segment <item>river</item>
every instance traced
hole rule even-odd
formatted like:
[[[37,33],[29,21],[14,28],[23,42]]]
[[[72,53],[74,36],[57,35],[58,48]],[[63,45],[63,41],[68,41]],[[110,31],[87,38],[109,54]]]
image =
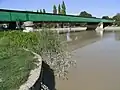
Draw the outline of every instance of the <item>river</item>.
[[[76,60],[77,64],[78,65],[74,68],[70,69],[70,71],[68,75],[68,80],[57,80],[56,87],[57,90],[120,90],[120,40],[120,32],[104,32],[103,36],[102,36],[98,34],[94,31],[84,31],[82,32],[72,33],[63,35],[64,39],[67,40],[68,45],[68,49],[71,51],[72,55],[72,59]]]

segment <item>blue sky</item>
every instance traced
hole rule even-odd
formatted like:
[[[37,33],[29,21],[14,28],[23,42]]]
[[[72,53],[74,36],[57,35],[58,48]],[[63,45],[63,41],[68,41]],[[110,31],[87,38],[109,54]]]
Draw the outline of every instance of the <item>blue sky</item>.
[[[67,14],[73,14],[77,15],[82,11],[86,11],[92,14],[93,16],[100,17],[103,15],[113,16],[114,15],[119,12],[120,12],[120,0],[64,0],[66,4],[67,8]],[[41,9],[45,8],[47,12],[52,12],[52,9],[54,4],[57,5],[63,2],[61,1],[63,0],[0,0],[0,8],[9,9],[27,10],[34,10]]]

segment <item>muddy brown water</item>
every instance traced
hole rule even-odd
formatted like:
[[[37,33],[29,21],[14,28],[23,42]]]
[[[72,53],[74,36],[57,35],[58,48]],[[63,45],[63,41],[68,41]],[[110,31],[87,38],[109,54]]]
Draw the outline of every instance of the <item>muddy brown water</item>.
[[[73,59],[77,61],[77,65],[76,68],[74,68],[70,69],[70,71],[68,75],[68,80],[56,80],[56,89],[59,90],[120,90],[120,40],[120,32],[105,32],[103,36],[96,34],[97,33],[93,31],[89,31],[87,32],[83,32],[71,33],[70,36],[71,40],[69,40],[68,45],[69,50],[72,52],[72,58],[70,59]],[[66,37],[65,35],[62,36]]]

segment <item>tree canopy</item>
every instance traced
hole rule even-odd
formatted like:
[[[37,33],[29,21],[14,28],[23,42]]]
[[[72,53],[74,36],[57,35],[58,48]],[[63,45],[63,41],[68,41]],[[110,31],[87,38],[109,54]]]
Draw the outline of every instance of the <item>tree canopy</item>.
[[[63,0],[62,5],[62,7],[61,14],[66,15],[66,6]]]
[[[53,7],[53,14],[57,14],[57,8],[55,4]]]
[[[46,13],[45,9],[43,9],[43,13]]]
[[[39,10],[36,11],[39,12]]]
[[[113,20],[115,20],[115,24],[119,25],[120,27],[120,13],[117,13],[114,17],[113,15]]]
[[[82,11],[80,14],[81,17],[92,17],[92,15],[85,11]]]
[[[109,16],[103,16],[102,19],[110,19]]]
[[[59,3],[58,8],[58,14],[61,14],[61,7]]]
[[[40,8],[40,13],[42,13],[42,10]]]

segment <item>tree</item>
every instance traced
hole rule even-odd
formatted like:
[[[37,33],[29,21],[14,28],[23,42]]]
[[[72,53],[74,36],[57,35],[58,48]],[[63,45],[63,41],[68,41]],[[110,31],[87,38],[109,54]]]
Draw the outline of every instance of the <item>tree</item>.
[[[66,15],[66,6],[63,0],[62,5],[62,9],[61,14]]]
[[[58,10],[58,14],[61,14],[61,7],[59,3]]]
[[[91,17],[93,16],[85,11],[82,11],[80,14],[81,17]]]
[[[43,9],[43,13],[46,13],[45,9]]]
[[[36,11],[39,12],[39,10]]]
[[[113,20],[115,20],[115,24],[120,26],[120,13],[117,13],[114,17],[113,15]]]
[[[55,4],[53,7],[53,14],[57,14],[57,9]]]
[[[109,16],[103,16],[102,19],[108,19],[109,20],[110,19]]]
[[[40,13],[42,13],[42,10],[40,8]]]

